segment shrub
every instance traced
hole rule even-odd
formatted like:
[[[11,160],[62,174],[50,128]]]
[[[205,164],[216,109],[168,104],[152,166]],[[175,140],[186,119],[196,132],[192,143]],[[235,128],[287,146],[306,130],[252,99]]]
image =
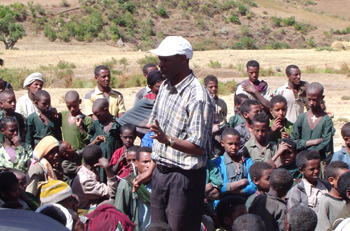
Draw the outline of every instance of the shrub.
[[[209,62],[208,67],[213,68],[221,68],[221,65],[219,61],[217,60],[218,61],[214,61],[210,60],[210,64]]]
[[[104,65],[108,67],[109,69],[113,69],[113,67],[117,64],[117,60],[113,57],[111,59],[101,63],[103,64],[101,65]]]
[[[257,45],[256,44],[257,41],[250,37],[245,36],[245,37],[240,38],[239,41],[234,44],[233,43],[232,49],[242,50],[243,49],[253,50],[254,49],[258,49]]]
[[[296,23],[295,16],[293,16],[286,18],[282,19],[283,24],[286,26],[292,26]]]
[[[62,61],[62,60],[58,62],[57,67],[59,69],[75,69],[76,67],[77,66],[73,63],[68,62],[66,61]]]
[[[23,25],[18,23],[16,24],[15,18],[13,17],[12,13],[8,12],[2,18],[0,14],[0,32],[1,30],[0,39],[4,44],[6,49],[8,49],[13,48],[17,41],[26,35],[25,32]]]
[[[276,41],[271,41],[269,45],[265,48],[270,49],[290,49],[290,45],[289,44]]]
[[[314,37],[312,37],[308,39],[308,45],[313,48],[315,48],[317,45],[314,40]]]
[[[244,16],[245,14],[246,16],[246,14],[248,10],[249,9],[245,6],[247,5],[241,4],[238,6],[239,13]]]
[[[159,64],[159,60],[157,56],[146,55],[144,58],[138,60],[137,63],[139,64],[141,68],[145,65],[149,63],[153,63],[153,64],[157,65]]]
[[[119,64],[126,66],[128,65],[128,62],[126,58],[124,57],[119,60]]]
[[[271,22],[273,27],[281,27],[282,25],[281,26],[282,18],[280,17],[273,16],[272,18],[271,16]]]
[[[237,14],[232,14],[232,15],[229,19],[229,21],[235,24],[240,24],[240,22],[239,18]]]
[[[164,18],[167,18],[168,16],[166,9],[164,7],[160,7],[158,10],[158,15]]]

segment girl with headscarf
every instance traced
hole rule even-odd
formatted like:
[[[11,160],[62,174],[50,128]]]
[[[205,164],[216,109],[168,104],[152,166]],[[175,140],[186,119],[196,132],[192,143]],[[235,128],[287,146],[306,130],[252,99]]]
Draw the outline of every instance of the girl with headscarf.
[[[57,177],[58,170],[60,166],[59,161],[59,141],[52,136],[46,136],[38,143],[33,152],[33,161],[32,165],[29,169],[28,174],[29,178],[29,182],[27,187],[26,192],[32,193],[38,199],[41,191],[38,190],[39,182],[53,179],[57,180],[61,176]]]
[[[40,73],[32,73],[26,78],[24,82],[23,87],[28,89],[28,92],[23,96],[18,99],[16,105],[16,112],[21,114],[26,118],[32,113],[37,111],[37,108],[35,107],[34,100],[34,95],[37,91],[42,89],[44,82],[44,78],[42,74]]]

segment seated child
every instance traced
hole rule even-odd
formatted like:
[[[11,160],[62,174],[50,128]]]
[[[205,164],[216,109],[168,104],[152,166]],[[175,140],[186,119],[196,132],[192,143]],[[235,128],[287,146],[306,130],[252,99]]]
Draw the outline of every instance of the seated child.
[[[152,186],[152,181],[148,182],[136,191],[136,194],[132,192],[132,180],[137,176],[131,174],[119,182],[117,190],[115,203],[115,207],[120,211],[127,215],[131,221],[136,225],[135,230],[145,230],[150,223],[151,219],[150,204],[150,197]],[[137,174],[141,174],[147,170],[151,161],[150,156],[152,152],[152,149],[148,147],[140,147],[137,152],[135,165]]]
[[[122,142],[120,136],[120,125],[117,121],[117,118],[112,115],[109,111],[109,104],[107,99],[97,99],[93,102],[92,111],[97,118],[93,123],[90,128],[89,132],[90,141],[93,142],[97,138],[102,135],[104,138],[104,140],[98,142],[97,145],[99,145],[102,150],[103,157],[110,161],[113,154],[117,149],[121,147]],[[100,167],[100,177],[101,181],[106,182],[106,176],[103,170]]]
[[[59,146],[59,150],[61,166],[63,171],[63,181],[71,185],[71,184],[77,173],[82,163],[82,158],[81,156],[82,150],[76,152],[71,144],[66,141],[61,141]]]
[[[0,119],[2,119],[7,116],[11,117],[17,122],[18,126],[18,138],[19,136],[21,142],[25,141],[26,132],[25,121],[24,116],[16,112],[15,113],[16,103],[16,99],[15,94],[12,90],[6,89],[0,93],[0,108],[2,108],[2,111],[0,111]],[[0,134],[0,139],[2,143],[2,138],[3,136],[4,135]]]
[[[318,218],[317,219],[317,215],[312,209],[300,204],[296,205],[294,205],[288,212],[285,219],[285,231],[292,231],[296,230],[303,231],[314,231],[316,227]]]
[[[324,91],[323,86],[319,83],[315,82],[310,84],[307,88],[307,98],[310,109],[306,112],[299,115],[296,121],[293,126],[291,134],[291,138],[296,142],[297,146],[297,152],[305,150],[314,150],[319,152],[321,161],[322,161],[327,157],[329,153],[333,152],[333,129],[334,129],[332,120],[322,109],[320,105],[324,97],[323,92]]]
[[[14,168],[22,171],[26,173],[28,170],[31,162],[32,156],[32,149],[30,145],[25,145],[25,143],[21,143],[21,140],[19,136],[18,130],[18,123],[13,117],[7,116],[0,120],[0,126],[1,134],[3,134],[2,140],[0,146],[0,171],[5,168]]]
[[[221,229],[219,230],[232,231],[232,226],[234,222],[238,217],[247,213],[244,202],[244,198],[240,196],[234,196],[230,195],[232,196],[223,199],[219,202],[217,206],[215,211],[216,211],[218,219],[220,223]]]
[[[277,144],[279,150],[280,146],[284,145],[283,151],[280,155],[279,157],[281,161],[281,165],[280,168],[282,168],[286,169],[290,172],[293,177],[294,181],[294,184],[299,182],[299,179],[302,178],[302,175],[298,168],[296,164],[295,158],[296,154],[296,145],[294,141],[290,138],[281,138]]]
[[[287,103],[286,99],[282,96],[280,95],[273,96],[270,102],[272,104],[271,105],[270,111],[275,120],[271,120],[270,125],[270,129],[269,136],[271,140],[277,143],[281,138],[289,138],[290,136],[293,124],[289,121],[286,118],[287,107]]]
[[[266,231],[266,227],[263,221],[259,216],[252,214],[248,214],[250,213],[239,216],[236,220],[235,220],[232,227],[232,231],[240,231],[244,230],[249,231]]]
[[[318,217],[318,222],[317,226],[316,231],[326,231],[331,225],[334,221],[337,215],[341,212],[342,208],[345,204],[345,201],[341,197],[338,191],[338,181],[340,176],[344,173],[349,171],[348,164],[341,161],[334,161],[329,164],[326,168],[325,172],[325,176],[331,186],[331,191],[325,195],[325,196],[321,201],[319,206]]]
[[[247,212],[253,201],[258,195],[267,193],[270,189],[270,185],[269,181],[271,173],[273,169],[273,167],[269,164],[265,162],[256,162],[250,166],[249,173],[252,181],[257,187],[257,189],[255,193],[249,196],[245,204],[246,206]]]
[[[248,99],[249,99],[247,95],[241,93],[241,94],[236,95],[235,94],[234,99],[235,115],[231,117],[230,118],[228,123],[229,127],[230,127],[234,128],[240,124],[245,123],[243,116],[240,111],[240,108],[243,102],[244,102]]]
[[[120,137],[123,143],[123,147],[122,147],[118,149],[114,152],[110,163],[113,168],[113,173],[117,175],[118,172],[127,165],[126,158],[126,154],[128,149],[134,145],[134,142],[136,138],[136,126],[131,124],[123,124],[125,125],[121,126],[120,133]]]
[[[221,189],[221,194],[220,198],[226,197],[233,193],[234,194],[242,194],[249,195],[255,192],[256,186],[250,181],[249,173],[249,169],[253,162],[250,158],[245,158],[238,153],[240,145],[240,138],[239,134],[235,129],[231,128],[225,128],[222,134],[222,139],[221,143],[225,150],[224,155],[217,158],[213,160],[217,166],[221,174],[223,181],[223,186]],[[214,203],[214,208],[218,204],[219,200],[215,200]]]
[[[79,209],[90,209],[91,207],[95,207],[103,203],[113,204],[117,186],[118,182],[114,175],[107,159],[102,157],[102,149],[97,145],[88,145],[83,151],[82,155],[84,160],[84,164],[82,165],[72,183],[72,189],[73,193],[77,195],[80,201]],[[107,184],[103,183],[100,183],[99,178],[98,167],[101,167],[105,170],[107,178]]]
[[[62,140],[62,136],[60,126],[60,120],[53,116],[53,114],[50,109],[51,101],[50,96],[48,92],[44,90],[40,90],[35,93],[34,98],[34,102],[39,112],[35,112],[29,115],[27,119],[27,128],[26,139],[25,141],[27,145],[31,145],[33,149],[37,145],[40,140],[46,136],[50,135],[58,140]]]
[[[36,162],[30,167],[28,172],[29,182],[26,191],[32,194],[36,197],[38,202],[39,202],[40,191],[38,187],[40,181],[46,181],[52,179],[60,179],[61,174],[60,170],[59,157],[59,142],[52,136],[46,136],[41,140],[35,148],[33,152],[33,157]]]
[[[122,179],[129,175],[134,169],[134,168],[136,161],[136,154],[140,146],[133,146],[129,148],[126,153],[126,161],[127,165],[122,168],[119,172],[115,173],[118,179]]]
[[[256,162],[257,161],[269,162],[273,166],[275,160],[271,160],[272,157],[274,157],[277,150],[276,144],[268,139],[269,123],[269,118],[264,112],[254,115],[252,122],[253,138],[246,142],[244,150],[244,156],[250,157],[252,161]]]
[[[253,100],[249,99],[245,101],[241,104],[240,110],[241,114],[245,120],[245,122],[238,125],[234,128],[239,132],[240,136],[241,144],[241,148],[243,148],[245,144],[248,140],[250,140],[253,135],[252,126],[252,121],[254,116],[262,111],[262,107],[260,103],[256,100]]]
[[[78,92],[74,91],[68,91],[65,95],[65,101],[68,111],[64,111],[59,113],[59,117],[61,121],[63,140],[68,141],[73,147],[75,151],[83,149],[86,145],[90,143],[89,140],[88,131],[92,123],[92,120],[90,116],[85,116],[81,111],[79,107],[82,101],[79,97]]]
[[[343,221],[345,222],[343,229],[338,229],[341,230],[349,230],[349,222],[347,218],[349,218],[350,216],[350,202],[349,204],[350,198],[350,172],[346,172],[340,176],[337,184],[338,188],[338,191],[340,195],[344,200],[346,204],[344,204],[340,213],[335,217],[334,221],[329,229],[328,228],[329,231],[336,230],[337,226],[342,226]]]
[[[325,194],[329,192],[329,185],[319,179],[320,169],[320,154],[316,151],[310,150],[306,150],[299,153],[296,157],[296,163],[298,167],[300,172],[303,174],[303,178],[290,190],[287,196],[288,200],[288,209],[297,204],[303,204],[313,209],[318,214],[320,201],[324,198]]]
[[[342,161],[348,164],[350,168],[350,122],[347,122],[341,129],[341,134],[344,140],[345,144],[346,145],[342,146],[341,150],[334,153],[332,156],[331,162],[338,160]]]
[[[285,169],[275,169],[271,172],[270,183],[270,191],[266,194],[262,194],[256,197],[253,202],[249,210],[249,212],[260,216],[264,222],[266,226],[266,230],[275,231],[284,230],[284,226],[285,216],[287,212],[287,208],[286,201],[283,199],[286,195],[289,190],[292,186],[293,182],[293,178],[291,174]]]

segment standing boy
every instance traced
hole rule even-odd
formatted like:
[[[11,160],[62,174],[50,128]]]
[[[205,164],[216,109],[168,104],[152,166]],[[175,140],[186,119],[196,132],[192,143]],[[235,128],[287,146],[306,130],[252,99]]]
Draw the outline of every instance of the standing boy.
[[[271,94],[270,89],[268,85],[264,80],[260,81],[258,80],[259,76],[259,64],[256,60],[252,60],[247,63],[246,68],[247,66],[247,73],[249,78],[238,85],[235,92],[236,95],[242,93],[247,95],[250,99],[254,99],[258,100],[267,111],[270,107]]]
[[[235,115],[231,117],[230,118],[228,123],[229,127],[235,128],[236,126],[245,122],[244,118],[240,111],[241,106],[243,102],[244,102],[248,99],[249,99],[247,95],[240,93],[242,94],[235,95],[234,97]]]
[[[289,190],[292,186],[293,182],[293,178],[287,170],[283,169],[275,169],[271,172],[270,183],[270,191],[266,194],[262,194],[256,197],[251,206],[249,212],[260,216],[264,222],[266,226],[266,230],[271,231],[275,231],[284,230],[284,224],[285,218],[287,211],[287,207],[286,202],[284,198]]]
[[[224,155],[217,158],[213,160],[218,167],[222,177],[224,185],[221,189],[221,194],[220,198],[226,197],[231,194],[241,194],[250,195],[256,191],[256,187],[253,182],[249,182],[249,171],[250,167],[254,162],[249,158],[245,158],[239,154],[240,140],[239,133],[235,129],[231,128],[227,128],[223,131],[221,143],[225,150]],[[214,208],[219,203],[219,199],[214,202]]]
[[[306,88],[308,83],[301,80],[301,73],[299,68],[295,65],[289,65],[286,69],[286,73],[288,80],[288,82],[274,91],[272,95],[280,95],[286,98],[287,102],[287,111],[286,118],[294,124],[297,118],[300,114],[304,112],[304,107],[307,107]]]
[[[340,213],[345,203],[338,190],[338,181],[340,176],[345,173],[349,171],[349,165],[341,161],[335,161],[330,163],[327,167],[325,171],[325,177],[328,181],[331,186],[331,192],[325,194],[325,197],[321,200],[318,213],[318,223],[315,231],[326,231],[335,220],[336,216]]]
[[[270,123],[270,129],[269,136],[271,140],[277,143],[281,138],[289,138],[291,133],[293,124],[289,121],[286,118],[287,106],[287,102],[285,98],[282,96],[278,95],[271,98],[271,106],[270,111],[272,115],[274,118]]]
[[[118,186],[116,195],[115,206],[116,208],[128,216],[130,220],[136,225],[135,231],[144,231],[151,221],[150,200],[151,191],[152,187],[152,181],[145,182],[138,191],[134,195],[132,192],[132,180],[136,177],[132,174],[121,180]],[[150,147],[142,147],[138,149],[136,156],[136,161],[135,165],[137,174],[141,174],[147,170],[151,161],[150,154],[151,156],[152,150]]]
[[[296,156],[296,162],[300,172],[304,175],[301,181],[291,189],[287,196],[288,200],[288,209],[297,204],[303,204],[313,209],[318,214],[320,201],[324,198],[325,194],[329,192],[329,185],[319,179],[320,167],[320,157],[317,151],[308,150],[301,152]]]
[[[97,119],[91,126],[89,132],[88,131],[91,143],[99,137],[99,136],[103,136],[103,140],[98,142],[98,144],[102,150],[102,156],[110,162],[112,156],[115,150],[116,150],[121,146],[120,133],[120,125],[117,121],[116,117],[111,114],[108,109],[108,101],[105,99],[98,99],[93,103],[92,110]],[[105,181],[105,176],[103,171],[100,171],[101,181]]]
[[[118,182],[112,171],[108,160],[102,157],[102,151],[100,147],[96,145],[88,145],[83,151],[82,156],[83,154],[84,163],[78,172],[75,178],[72,183],[72,189],[73,193],[79,197],[80,204],[79,205],[79,209],[89,209],[92,207],[96,207],[102,203],[105,204],[109,204],[113,205],[117,186]],[[101,166],[106,173],[107,179],[107,184],[99,182],[99,174],[97,168]]]
[[[137,92],[135,96],[134,105],[139,101],[146,95],[152,92],[152,91],[148,85],[146,85],[146,86]],[[142,69],[144,77],[148,78],[147,77],[148,73],[152,72],[150,71],[158,70],[157,66],[156,65],[152,63],[147,63],[149,64],[144,65]]]
[[[96,99],[106,99],[109,104],[109,112],[114,116],[118,118],[126,111],[123,97],[121,93],[112,89],[110,86],[110,79],[111,81],[110,71],[108,67],[100,65],[95,68],[94,75],[95,73],[95,79],[98,85],[95,88],[95,89],[89,92],[85,96],[85,105],[86,115],[93,116],[92,108],[93,104]],[[93,118],[93,120],[97,118]]]
[[[89,140],[88,131],[92,123],[91,117],[85,115],[81,112],[80,108],[81,100],[77,91],[72,91],[67,92],[65,96],[65,101],[68,111],[64,111],[59,113],[59,117],[61,120],[62,132],[63,136],[63,140],[68,141],[73,147],[75,151],[83,149],[86,145],[90,143]]]
[[[269,182],[271,174],[273,167],[269,164],[265,162],[256,162],[251,165],[251,166],[249,170],[250,177],[253,183],[257,186],[257,190],[253,194],[249,196],[245,204],[246,206],[247,211],[248,211],[251,205],[254,200],[258,195],[267,193],[270,189],[270,182]]]
[[[334,129],[332,120],[322,109],[320,105],[324,97],[323,93],[324,89],[320,83],[314,82],[307,87],[307,98],[310,109],[305,113],[300,114],[297,119],[293,126],[291,134],[291,138],[296,142],[298,152],[305,150],[314,150],[319,152],[321,161],[323,161],[329,154],[333,152],[333,129]]]
[[[26,144],[30,145],[34,148],[40,140],[46,136],[51,135],[58,140],[62,140],[62,136],[60,126],[60,119],[56,118],[50,110],[51,100],[50,96],[48,92],[44,90],[40,90],[35,93],[34,98],[34,103],[38,110],[37,112],[34,112],[27,117],[27,123]]]
[[[350,122],[347,122],[341,129],[341,134],[345,143],[345,144],[339,151],[335,152],[332,156],[331,162],[339,160],[344,162],[348,164],[350,167]]]

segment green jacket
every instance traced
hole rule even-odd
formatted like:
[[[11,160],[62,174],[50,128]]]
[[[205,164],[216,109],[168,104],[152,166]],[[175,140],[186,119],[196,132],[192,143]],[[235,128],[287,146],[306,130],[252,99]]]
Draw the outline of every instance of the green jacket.
[[[24,172],[25,174],[28,171],[32,157],[32,147],[23,143],[19,146],[14,148],[15,150],[15,159],[14,163],[12,162],[10,157],[5,149],[4,145],[0,145],[0,171],[5,168],[12,168],[20,170]]]

